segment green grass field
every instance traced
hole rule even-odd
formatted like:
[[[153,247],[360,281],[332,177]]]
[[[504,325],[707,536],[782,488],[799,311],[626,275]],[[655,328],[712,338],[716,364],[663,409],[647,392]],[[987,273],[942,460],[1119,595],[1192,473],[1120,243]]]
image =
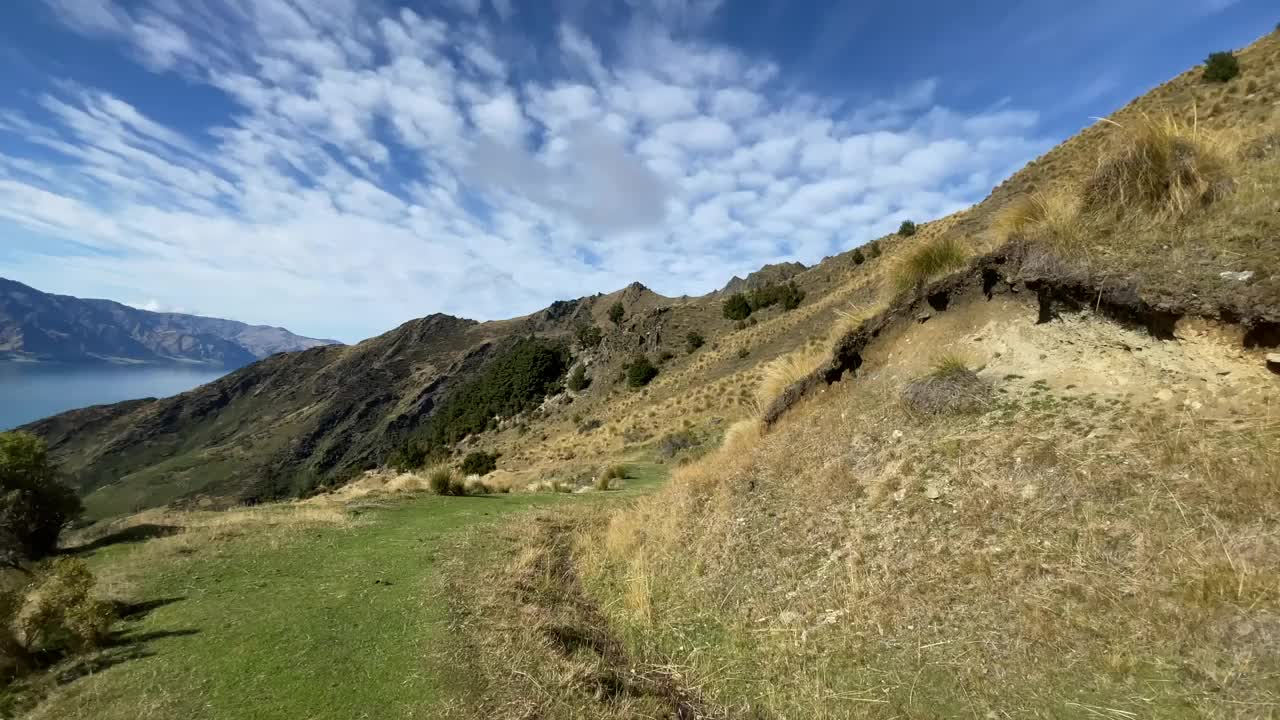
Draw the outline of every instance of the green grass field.
[[[122,624],[121,645],[102,654],[91,673],[71,679],[44,678],[45,699],[30,712],[29,718],[89,719],[216,718],[221,719],[434,718],[445,712],[452,698],[469,690],[469,680],[450,669],[448,612],[440,566],[461,533],[536,508],[585,506],[617,501],[646,492],[667,476],[664,466],[635,464],[624,490],[577,495],[544,493],[455,498],[426,495],[354,508],[356,526],[300,528],[269,538],[250,532],[186,554],[154,567],[138,567],[143,579],[128,593],[130,601],[155,605],[147,612]],[[89,556],[99,574],[139,561],[144,544],[106,546]],[[471,544],[474,563],[484,563],[494,543]]]

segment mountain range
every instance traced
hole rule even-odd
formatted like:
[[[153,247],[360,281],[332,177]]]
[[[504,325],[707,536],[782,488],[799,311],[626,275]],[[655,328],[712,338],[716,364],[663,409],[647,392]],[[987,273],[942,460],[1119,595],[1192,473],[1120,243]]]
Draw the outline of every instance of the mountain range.
[[[302,337],[279,327],[252,325],[236,321],[176,313],[165,313],[142,310],[109,300],[87,299],[46,293],[12,280],[0,278],[0,361],[26,361],[72,363],[161,364],[197,364],[233,370],[274,354],[337,344],[337,340]]]

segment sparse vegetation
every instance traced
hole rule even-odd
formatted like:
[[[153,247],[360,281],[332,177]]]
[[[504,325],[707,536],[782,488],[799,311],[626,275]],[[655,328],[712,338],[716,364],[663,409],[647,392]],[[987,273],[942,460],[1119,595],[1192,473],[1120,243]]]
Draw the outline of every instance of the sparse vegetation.
[[[893,282],[899,292],[908,291],[934,278],[962,267],[969,254],[963,243],[949,233],[911,249],[893,270]]]
[[[910,237],[916,234],[917,230],[916,224],[910,220],[904,220],[899,227],[898,234],[903,237]]]
[[[597,347],[601,342],[603,338],[603,333],[600,328],[594,325],[583,322],[578,324],[575,329],[575,338],[580,348],[585,350]]]
[[[908,384],[903,392],[903,399],[908,408],[917,413],[928,415],[953,414],[971,412],[985,408],[991,401],[993,394],[991,385],[969,368],[965,357],[953,354],[945,354],[936,359],[929,374]]]
[[[1240,75],[1240,64],[1238,58],[1231,52],[1226,51],[1222,52],[1216,52],[1209,55],[1205,65],[1204,78],[1209,81],[1223,83],[1230,81]]]
[[[616,326],[620,325],[626,314],[625,308],[620,301],[612,303],[608,311],[608,319]]]
[[[29,590],[13,621],[17,639],[29,653],[43,653],[81,652],[98,647],[106,638],[114,619],[114,610],[110,603],[97,599],[93,594],[94,578],[84,561],[77,558],[62,557],[52,561]]]
[[[704,337],[696,331],[689,331],[686,337],[686,349],[689,354],[693,353],[704,345],[705,341]]]
[[[1086,186],[1083,195],[1085,207],[1092,210],[1111,208],[1118,210],[1140,208],[1168,217],[1181,215],[1226,196],[1234,190],[1233,163],[1234,147],[1223,135],[1212,133],[1198,124],[1186,125],[1167,115],[1160,118],[1147,117],[1115,130],[1118,139],[1117,146],[1098,167]]]
[[[746,293],[734,293],[722,303],[722,314],[728,319],[743,322],[754,312],[779,304],[787,311],[793,310],[801,304],[805,297],[805,292],[798,287],[794,281],[778,284],[769,284]]]
[[[871,259],[877,258],[883,253],[879,243],[876,241],[866,244],[868,257]]]
[[[641,354],[633,358],[627,365],[625,369],[626,380],[629,387],[636,389],[648,385],[659,373],[658,369],[645,355]]]

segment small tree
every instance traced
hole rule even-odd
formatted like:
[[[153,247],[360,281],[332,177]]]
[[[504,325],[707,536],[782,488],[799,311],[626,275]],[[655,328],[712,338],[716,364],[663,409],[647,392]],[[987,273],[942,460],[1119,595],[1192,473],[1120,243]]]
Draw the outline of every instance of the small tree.
[[[900,236],[909,237],[916,234],[917,228],[916,224],[910,220],[904,220],[901,224],[898,233]]]
[[[77,495],[57,479],[57,471],[49,459],[46,444],[36,436],[23,432],[0,433],[0,540],[8,540],[0,550],[0,560],[10,565],[47,556],[55,549],[62,529],[83,511]]]
[[[863,264],[867,260],[861,248],[856,248],[853,252],[851,258],[855,265],[859,265]]]
[[[742,293],[736,293],[728,298],[723,302],[722,311],[724,317],[731,320],[740,321],[744,320],[752,313],[752,307],[746,295]]]
[[[690,331],[686,336],[686,344],[687,350],[690,355],[705,344],[705,340],[701,334],[696,331]]]
[[[589,386],[590,382],[586,375],[584,365],[578,364],[570,374],[566,382],[568,389],[574,392],[578,392]]]
[[[1214,52],[1208,57],[1204,74],[1205,79],[1214,82],[1227,82],[1240,75],[1240,65],[1237,57],[1232,52]]]
[[[795,309],[803,300],[806,294],[792,281],[780,287],[779,294],[779,299],[785,312]]]
[[[597,326],[588,324],[584,322],[579,324],[575,330],[575,337],[580,348],[585,349],[590,349],[598,346],[603,338],[603,333]]]
[[[616,325],[620,325],[625,316],[625,309],[621,302],[616,302],[608,309],[608,319]]]
[[[630,362],[626,369],[627,385],[632,388],[639,388],[648,385],[658,374],[658,369],[645,355],[639,355]]]
[[[462,472],[467,475],[477,475],[482,476],[494,471],[496,468],[496,462],[499,456],[495,453],[489,453],[482,451],[475,451],[468,454],[464,459],[461,465]]]

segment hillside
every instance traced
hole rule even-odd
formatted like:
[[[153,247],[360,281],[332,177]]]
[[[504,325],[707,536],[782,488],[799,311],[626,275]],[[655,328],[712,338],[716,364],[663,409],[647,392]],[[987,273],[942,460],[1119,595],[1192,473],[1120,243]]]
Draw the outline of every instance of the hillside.
[[[173,313],[161,313],[141,310],[115,302],[49,294],[14,281],[0,278],[0,361],[47,361],[65,363],[140,363],[159,364],[186,363],[233,369],[275,354],[334,344],[338,341],[301,337],[279,327],[255,326],[235,321]]]
[[[56,675],[30,718],[312,717],[637,718],[1264,718],[1280,707],[1280,138],[1280,31],[1239,52],[1243,76],[1216,84],[1195,67],[1045,154],[970,209],[803,268],[773,268],[805,293],[798,306],[757,308],[741,321],[724,317],[725,291],[700,298],[663,298],[638,285],[491,324],[432,315],[360,344],[271,357],[181,397],[75,411],[28,426],[49,440],[99,516],[176,500],[251,501],[326,490],[307,500],[220,512],[156,509],[81,530],[67,550],[90,556],[106,591],[148,608],[127,619],[120,644]],[[500,453],[494,484],[529,492],[462,498],[428,493],[426,474],[360,470],[380,464],[531,336],[566,345],[589,382],[453,440],[454,457],[478,449]],[[623,368],[641,353],[659,368],[651,383],[632,389]],[[595,489],[590,480],[622,461],[625,491]]]

